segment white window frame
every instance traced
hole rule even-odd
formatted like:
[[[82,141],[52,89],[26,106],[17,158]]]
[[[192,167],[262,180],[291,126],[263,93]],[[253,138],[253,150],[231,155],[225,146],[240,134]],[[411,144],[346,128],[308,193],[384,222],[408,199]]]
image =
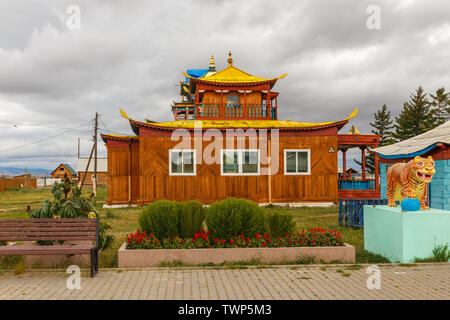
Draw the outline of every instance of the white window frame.
[[[169,176],[196,176],[196,153],[195,149],[169,149]],[[172,152],[182,152],[180,153],[187,152],[192,152],[193,154],[193,173],[183,173],[185,172],[179,173],[173,173],[172,170]],[[184,170],[183,159],[182,157],[182,170]]]
[[[258,149],[221,149],[220,154],[220,171],[222,176],[259,176],[260,174],[260,150]],[[223,156],[224,152],[238,152],[238,173],[224,173],[223,170]],[[242,172],[243,164],[243,153],[245,152],[257,152],[258,158],[257,168],[257,172],[255,173],[244,173]]]
[[[284,175],[311,175],[311,149],[284,149]],[[308,163],[307,164],[307,172],[291,172],[287,172],[287,152],[307,152],[307,159]],[[298,162],[296,158],[296,171],[298,170]]]

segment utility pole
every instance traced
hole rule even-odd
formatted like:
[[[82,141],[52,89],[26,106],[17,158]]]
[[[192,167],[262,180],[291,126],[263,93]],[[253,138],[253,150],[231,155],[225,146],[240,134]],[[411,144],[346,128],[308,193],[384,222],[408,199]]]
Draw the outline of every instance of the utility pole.
[[[93,187],[93,191],[95,197],[97,194],[97,151],[97,140],[98,122],[98,113],[97,111],[95,116],[94,143],[95,152],[94,165],[94,172]]]

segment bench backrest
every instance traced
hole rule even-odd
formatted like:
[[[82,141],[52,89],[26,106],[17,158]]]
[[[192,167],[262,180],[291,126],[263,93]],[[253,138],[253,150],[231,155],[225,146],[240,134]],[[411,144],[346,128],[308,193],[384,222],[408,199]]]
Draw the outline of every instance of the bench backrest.
[[[29,219],[0,219],[0,241],[24,241],[49,240],[58,241],[81,240],[88,240],[95,241],[98,246],[98,219],[91,218],[77,219]]]

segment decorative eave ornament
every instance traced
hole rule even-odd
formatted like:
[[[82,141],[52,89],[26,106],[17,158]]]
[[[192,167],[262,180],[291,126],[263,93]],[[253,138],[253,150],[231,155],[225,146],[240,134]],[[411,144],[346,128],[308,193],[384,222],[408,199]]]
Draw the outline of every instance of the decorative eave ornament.
[[[228,65],[228,66],[232,66],[233,64],[232,54],[231,51],[229,51],[228,56],[228,61],[227,59]]]

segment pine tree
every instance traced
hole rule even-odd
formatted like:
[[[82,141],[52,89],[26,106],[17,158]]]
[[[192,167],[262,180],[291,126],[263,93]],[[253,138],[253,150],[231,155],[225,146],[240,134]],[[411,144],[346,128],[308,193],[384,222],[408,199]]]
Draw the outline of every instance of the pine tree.
[[[394,119],[396,122],[394,126],[395,127],[394,138],[398,141],[402,141],[423,133],[437,126],[436,125],[430,103],[427,98],[427,95],[421,86],[419,86],[415,93],[410,95],[410,101],[404,103],[403,109],[400,115]]]
[[[391,144],[395,142],[393,135],[392,129],[394,128],[393,124],[393,120],[391,120],[391,112],[387,110],[385,103],[381,109],[374,113],[374,117],[375,121],[370,123],[373,128],[372,133],[380,136],[380,142],[379,146],[383,146]]]
[[[393,134],[392,130],[394,126],[393,125],[393,120],[391,120],[391,114],[388,110],[385,104],[384,104],[381,109],[374,113],[374,122],[369,124],[374,128],[371,132],[376,135],[380,135],[380,147],[394,143]],[[366,169],[369,173],[373,174],[375,171],[375,157],[372,153],[366,156]],[[359,165],[361,165],[361,162],[355,159],[353,160]]]
[[[432,100],[430,103],[432,107],[433,114],[436,126],[438,126],[444,123],[450,119],[450,93],[446,93],[444,87],[436,90],[436,95],[429,94]]]

